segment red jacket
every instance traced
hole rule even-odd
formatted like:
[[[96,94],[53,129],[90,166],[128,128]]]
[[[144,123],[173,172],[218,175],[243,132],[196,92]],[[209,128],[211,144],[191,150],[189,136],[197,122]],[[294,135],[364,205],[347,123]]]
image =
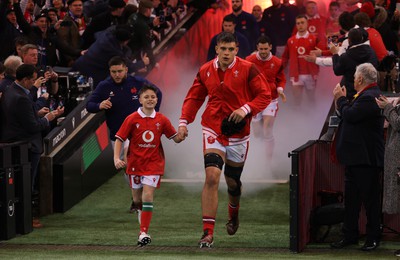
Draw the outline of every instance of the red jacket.
[[[275,56],[271,52],[269,56],[265,61],[259,56],[258,51],[245,59],[255,64],[259,70],[263,73],[271,89],[271,98],[274,99],[278,98],[278,93],[277,88],[280,87],[284,89],[286,84],[286,78],[283,70],[282,63],[281,59]]]
[[[231,65],[226,69],[223,81],[220,81],[218,73],[219,68],[218,63],[218,58],[212,60],[203,65],[200,69],[183,103],[182,112],[180,119],[180,125],[185,125],[193,122],[197,112],[208,96],[208,102],[202,117],[202,122],[203,130],[213,135],[222,145],[230,145],[243,143],[248,141],[250,132],[250,123],[252,117],[267,107],[271,100],[271,91],[265,78],[255,66],[255,65],[236,56]],[[221,134],[221,126],[222,120],[228,116],[235,110],[241,108],[247,113],[252,115],[246,117],[247,124],[241,132],[228,137]]]
[[[371,48],[374,50],[377,57],[380,62],[384,57],[388,55],[388,52],[383,42],[382,38],[380,34],[376,29],[372,28],[364,28],[368,33],[368,37],[370,41]]]

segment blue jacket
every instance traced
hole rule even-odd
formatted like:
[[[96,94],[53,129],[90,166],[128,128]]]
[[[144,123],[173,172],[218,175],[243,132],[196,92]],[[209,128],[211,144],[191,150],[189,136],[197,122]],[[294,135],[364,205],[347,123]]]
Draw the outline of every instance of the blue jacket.
[[[107,125],[110,131],[110,139],[115,141],[115,135],[118,130],[127,116],[136,111],[137,111],[140,106],[138,93],[144,84],[154,85],[145,79],[140,77],[129,76],[120,84],[115,83],[110,76],[104,80],[100,82],[94,91],[90,96],[86,106],[87,112],[96,113],[100,111],[99,107],[101,102],[111,97],[112,108],[105,110],[106,120]],[[158,96],[158,102],[155,109],[159,111],[162,99],[162,94],[160,89],[158,89],[157,98]]]
[[[94,82],[94,87],[101,81],[105,79],[109,73],[109,68],[108,63],[111,58],[115,56],[119,56],[127,59],[127,62],[131,60],[131,52],[128,46],[121,46],[120,42],[116,39],[114,35],[112,30],[106,30],[97,34],[97,39],[90,47],[85,55],[79,57],[74,63],[72,67],[72,71],[78,71],[82,74],[88,77],[92,77]],[[144,66],[144,64],[136,64],[129,62],[127,65],[129,73],[135,72],[139,68]]]

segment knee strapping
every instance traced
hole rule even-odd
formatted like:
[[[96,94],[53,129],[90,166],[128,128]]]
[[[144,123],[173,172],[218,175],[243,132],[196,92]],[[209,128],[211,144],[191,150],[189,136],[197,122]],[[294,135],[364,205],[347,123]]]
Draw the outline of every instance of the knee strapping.
[[[204,162],[205,168],[210,167],[216,167],[222,170],[224,163],[223,159],[222,158],[219,154],[215,153],[208,153],[204,155]]]
[[[241,190],[242,184],[240,180],[241,174],[243,170],[243,166],[239,167],[234,167],[229,165],[225,165],[225,168],[224,175],[232,179],[236,182],[236,186],[234,190],[229,189],[229,185],[228,188],[228,193],[232,196],[240,196],[241,194]]]

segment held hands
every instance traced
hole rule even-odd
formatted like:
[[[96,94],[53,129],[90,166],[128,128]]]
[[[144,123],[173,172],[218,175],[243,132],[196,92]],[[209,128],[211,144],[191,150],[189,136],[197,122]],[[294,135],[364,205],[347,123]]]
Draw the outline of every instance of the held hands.
[[[341,87],[339,82],[335,87],[333,91],[334,99],[336,100],[343,96],[346,96],[347,94],[347,92],[345,86]]]
[[[126,162],[117,157],[118,158],[114,158],[114,163],[115,167],[117,170],[121,169],[126,168],[127,165]]]
[[[179,126],[178,129],[178,133],[176,137],[177,137],[180,142],[186,139],[187,136],[188,138],[188,130],[186,126]],[[178,142],[175,139],[173,140],[176,142]]]
[[[108,99],[104,100],[100,103],[99,108],[101,110],[106,110],[111,108],[112,107],[111,98],[109,97]]]

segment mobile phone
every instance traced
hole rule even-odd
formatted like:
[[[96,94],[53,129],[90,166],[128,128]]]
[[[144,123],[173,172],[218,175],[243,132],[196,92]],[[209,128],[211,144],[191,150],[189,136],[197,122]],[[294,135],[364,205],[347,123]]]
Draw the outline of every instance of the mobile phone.
[[[50,72],[51,74],[53,71],[53,70],[51,66],[46,66],[46,71]]]
[[[166,15],[162,14],[159,16],[159,20],[160,24],[164,23],[165,21],[165,16]]]

